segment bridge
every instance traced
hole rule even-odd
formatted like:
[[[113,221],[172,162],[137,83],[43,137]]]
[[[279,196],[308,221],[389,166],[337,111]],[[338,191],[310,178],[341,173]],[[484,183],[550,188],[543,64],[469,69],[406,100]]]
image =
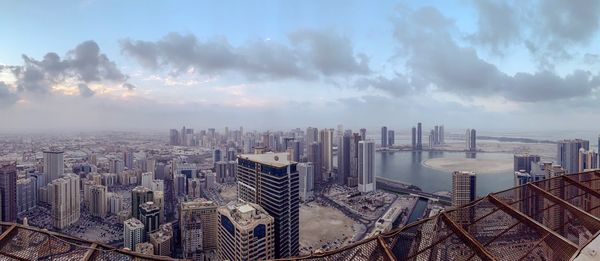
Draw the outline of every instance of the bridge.
[[[381,177],[376,177],[376,188],[379,189],[386,190],[392,192],[404,194],[408,194],[417,196],[440,202],[440,203],[451,205],[451,198],[449,197],[421,191],[413,188],[410,184]]]

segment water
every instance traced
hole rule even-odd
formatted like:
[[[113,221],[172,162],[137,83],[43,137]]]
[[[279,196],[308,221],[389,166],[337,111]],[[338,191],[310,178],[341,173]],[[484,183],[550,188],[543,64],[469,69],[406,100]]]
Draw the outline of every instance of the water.
[[[401,151],[397,152],[377,152],[375,156],[375,166],[377,175],[395,180],[409,183],[418,186],[424,191],[429,192],[450,191],[452,182],[451,173],[433,169],[426,167],[421,164],[422,161],[433,158],[467,158],[467,154],[463,152],[422,152]],[[477,173],[477,194],[480,196],[512,187],[514,182],[512,168],[499,172],[485,172]],[[477,153],[475,157],[483,159],[512,159],[513,155],[505,153]]]

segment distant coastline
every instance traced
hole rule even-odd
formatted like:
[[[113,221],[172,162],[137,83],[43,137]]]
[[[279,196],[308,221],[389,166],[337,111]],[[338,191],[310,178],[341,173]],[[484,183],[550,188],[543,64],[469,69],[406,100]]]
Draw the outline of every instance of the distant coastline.
[[[530,143],[537,143],[552,144],[556,144],[556,141],[546,140],[538,140],[529,138],[509,137],[505,137],[485,136],[477,136],[477,139],[482,140],[493,140],[501,142],[509,142]]]

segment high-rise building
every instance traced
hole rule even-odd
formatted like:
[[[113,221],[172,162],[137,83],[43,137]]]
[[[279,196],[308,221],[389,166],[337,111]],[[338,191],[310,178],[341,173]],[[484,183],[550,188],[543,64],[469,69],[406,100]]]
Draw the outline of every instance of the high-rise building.
[[[133,169],[134,167],[134,154],[132,150],[126,149],[123,153],[124,166],[128,168],[129,169]]]
[[[316,186],[322,182],[322,166],[321,159],[322,161],[321,152],[321,143],[317,142],[313,142],[308,146],[307,157],[308,162],[312,162],[313,163],[314,173],[314,178],[315,186]]]
[[[198,198],[201,197],[201,186],[200,179],[198,178],[192,178],[187,180],[187,196],[192,199]]]
[[[102,218],[106,217],[108,211],[107,204],[107,190],[106,186],[100,185],[94,185],[90,187],[90,215]]]
[[[333,129],[324,129],[320,131],[321,154],[322,160],[321,159],[322,167],[324,172],[329,174],[332,172],[333,168]]]
[[[212,201],[200,198],[194,200],[180,203],[179,216],[179,224],[181,240],[184,258],[194,259],[202,254],[206,251],[212,251],[217,249],[217,219],[217,204]]]
[[[477,140],[476,135],[476,130],[474,129],[467,129],[465,135],[466,152],[467,151],[473,151],[471,152],[477,151],[476,140]]]
[[[217,255],[219,260],[267,260],[274,259],[276,250],[275,237],[276,231],[274,218],[267,213],[259,204],[236,202],[230,202],[228,205],[218,208],[219,224],[218,229],[219,233],[218,242],[218,253]]]
[[[223,160],[222,155],[221,149],[217,148],[215,148],[213,152],[213,163],[216,164],[218,162]]]
[[[156,231],[149,234],[149,241],[153,246],[154,250],[153,254],[161,256],[171,256],[173,245],[173,226],[169,223],[167,224],[160,225],[160,229]]]
[[[350,169],[348,177],[347,184],[350,187],[356,187],[358,184],[358,149],[359,143],[361,140],[361,136],[357,133],[353,133],[350,140]]]
[[[107,206],[109,213],[113,214],[117,214],[122,211],[123,205],[123,198],[120,194],[114,193],[109,192],[108,194],[107,192]]]
[[[160,210],[159,206],[152,201],[143,203],[139,207],[139,214],[140,220],[144,225],[146,234],[151,233],[159,229],[160,221]]]
[[[366,130],[365,128],[361,128],[359,131],[361,140],[366,140]]]
[[[343,134],[344,135],[339,137],[338,147],[337,164],[337,172],[336,179],[338,184],[343,185],[347,183],[348,178],[350,174],[350,165],[351,157],[350,153],[351,143],[351,135]]]
[[[18,213],[22,213],[35,207],[37,203],[37,188],[36,179],[33,177],[28,177],[26,178],[22,178],[17,180],[16,185],[16,189],[17,209]],[[4,191],[3,180],[1,180],[5,177],[0,170],[0,194]],[[0,200],[4,198],[4,195],[0,195]],[[0,206],[5,205],[1,201]],[[4,211],[0,211],[1,214]],[[0,220],[2,220],[1,217],[0,215]],[[8,197],[10,200],[10,195]]]
[[[526,154],[515,154],[514,157],[514,166],[513,171],[518,172],[522,170],[527,173],[530,173],[532,169],[532,166],[540,162],[540,156],[538,155],[530,154],[524,153]]]
[[[140,243],[144,242],[145,234],[144,224],[139,220],[135,218],[131,218],[124,222],[124,230],[123,234],[124,242],[124,248],[127,248],[134,251],[136,245]]]
[[[301,156],[301,145],[300,141],[296,140],[294,140],[292,141],[290,146],[292,150],[292,161],[299,162],[300,162]]]
[[[231,161],[235,160],[236,154],[236,149],[234,148],[229,148],[227,151],[227,161]]]
[[[358,187],[359,191],[364,193],[374,191],[375,189],[375,168],[374,164],[375,146],[374,142],[371,140],[367,140],[365,141],[360,141],[358,148]]]
[[[411,132],[411,140],[412,150],[416,150],[417,148],[417,146],[416,127],[412,127]]]
[[[45,181],[49,183],[52,181],[60,177],[64,174],[64,160],[63,151],[56,148],[51,148],[43,152],[44,164],[44,172],[47,177]]]
[[[300,189],[299,187],[300,195],[300,199],[303,201],[309,200],[313,197],[314,181],[314,170],[313,163],[309,162],[304,163],[297,163],[297,167],[299,174],[299,179]]]
[[[385,148],[386,147],[388,146],[388,131],[386,126],[383,126],[381,129],[381,147]]]
[[[577,173],[579,169],[579,152],[582,147],[585,151],[589,150],[589,140],[574,139],[576,140],[562,140],[557,143],[557,163],[563,167],[567,174]]]
[[[153,201],[153,191],[145,187],[141,186],[137,186],[132,190],[131,203],[131,216],[139,220],[140,219],[139,214],[139,206],[146,202]]]
[[[1,221],[6,222],[17,222],[17,173],[16,162],[0,162],[0,211]]]
[[[309,127],[308,127],[306,131],[306,143],[308,144],[312,144],[313,142],[317,142],[319,141],[319,137],[318,133],[319,133],[317,128]]]
[[[286,153],[267,153],[265,154],[245,154],[238,157],[238,196],[241,200],[259,205],[273,217],[275,221],[275,258],[283,258],[298,255],[299,251],[299,175],[297,169],[297,163],[288,161]]]
[[[78,221],[80,217],[80,177],[74,174],[66,174],[48,184],[48,200],[52,208],[51,212],[54,227],[61,230]]]
[[[476,196],[476,173],[469,171],[454,171],[452,175],[452,206],[461,206],[466,204],[474,200]]]
[[[177,129],[171,129],[170,132],[170,136],[169,134],[170,139],[169,140],[169,144],[174,146],[179,145],[179,140],[180,138],[179,133]],[[131,248],[132,250],[134,249],[132,248]]]
[[[216,178],[216,182],[221,184],[225,184],[227,179],[227,162],[223,161],[220,161],[215,163],[215,167]]]
[[[419,123],[417,123],[417,150],[422,150],[422,125],[419,121]]]
[[[388,141],[387,143],[389,147],[392,147],[395,143],[395,132],[392,130],[388,130],[388,136],[387,134]]]
[[[593,150],[586,151],[583,147],[579,150],[578,161],[578,172],[583,172],[587,170],[597,169],[598,167],[598,153]]]

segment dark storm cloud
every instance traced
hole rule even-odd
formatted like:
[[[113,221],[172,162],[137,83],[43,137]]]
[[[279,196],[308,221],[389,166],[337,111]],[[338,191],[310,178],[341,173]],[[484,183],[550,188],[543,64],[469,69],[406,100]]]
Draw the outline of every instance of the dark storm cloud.
[[[9,106],[13,104],[19,100],[18,95],[14,93],[10,90],[8,85],[1,81],[0,82],[0,107],[4,107]]]
[[[494,65],[480,58],[474,48],[461,46],[452,38],[451,32],[455,29],[453,21],[446,18],[435,8],[428,7],[417,10],[406,17],[399,20],[396,26],[395,35],[401,47],[403,53],[407,55],[406,65],[409,72],[410,81],[415,89],[419,89],[434,86],[439,90],[467,97],[501,96],[510,100],[525,102],[531,102],[562,99],[585,96],[589,94],[600,85],[599,76],[586,71],[578,70],[567,76],[561,77],[550,71],[543,71],[536,73],[521,72],[513,76],[508,75],[501,71]],[[432,23],[423,21],[437,21]]]
[[[48,93],[52,85],[65,83],[70,80],[79,81],[84,83],[97,82],[110,82],[119,83],[127,81],[128,77],[119,70],[114,62],[109,59],[105,54],[100,53],[100,47],[93,41],[85,41],[78,45],[72,50],[67,53],[63,59],[55,53],[51,52],[46,54],[42,60],[37,60],[26,55],[22,55],[25,64],[21,66],[6,66],[1,69],[9,69],[14,75],[16,79],[16,84],[19,91],[28,91],[38,93]]]
[[[507,47],[517,39],[518,39],[520,35],[519,22],[517,17],[518,13],[506,1],[484,0],[477,1],[473,1],[478,17],[477,24],[478,28],[477,32],[468,37],[476,43],[490,46],[495,53],[502,53],[503,48]]]
[[[355,54],[350,40],[337,34],[306,30],[293,33],[288,36],[292,45],[283,44],[268,40],[262,41],[251,41],[238,47],[233,46],[224,38],[205,40],[199,40],[193,35],[184,35],[177,33],[171,33],[156,42],[132,40],[128,39],[121,42],[122,52],[133,58],[146,68],[156,69],[164,67],[177,74],[193,69],[203,74],[209,74],[227,72],[237,72],[249,78],[286,79],[302,79],[307,80],[314,79],[321,75],[326,76],[364,74],[369,73],[368,58],[363,54]]]
[[[86,84],[79,84],[78,86],[79,92],[82,97],[90,97],[94,95],[95,93],[94,91],[89,88]]]

